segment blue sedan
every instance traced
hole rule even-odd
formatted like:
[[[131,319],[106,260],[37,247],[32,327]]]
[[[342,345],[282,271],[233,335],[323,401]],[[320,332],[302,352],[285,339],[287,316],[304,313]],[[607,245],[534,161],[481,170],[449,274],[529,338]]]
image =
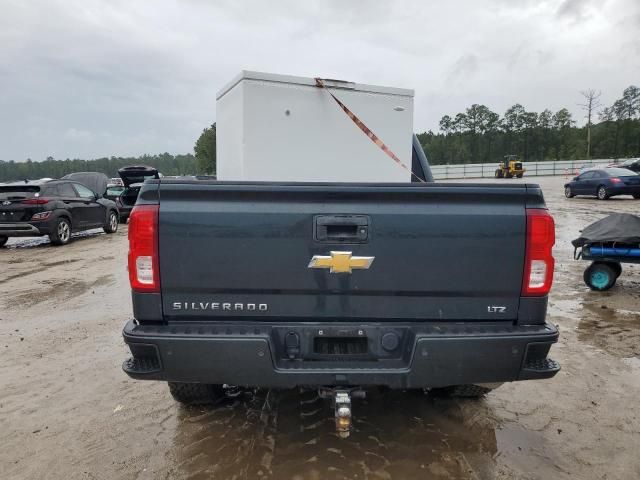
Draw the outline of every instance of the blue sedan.
[[[599,200],[604,200],[617,195],[631,195],[636,199],[640,199],[640,175],[633,171],[623,168],[603,168],[599,169],[593,169],[585,171],[565,185],[565,197],[571,198],[577,195],[583,195],[596,196]]]

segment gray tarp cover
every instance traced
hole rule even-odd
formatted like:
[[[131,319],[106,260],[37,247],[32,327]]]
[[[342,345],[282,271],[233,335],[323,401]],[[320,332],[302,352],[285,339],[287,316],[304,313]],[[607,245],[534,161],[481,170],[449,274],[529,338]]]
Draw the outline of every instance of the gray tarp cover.
[[[96,172],[75,172],[62,177],[63,179],[72,180],[82,184],[89,188],[93,191],[101,195],[105,193],[109,178],[105,174]]]
[[[631,214],[623,213],[619,213],[610,215],[590,225],[583,230],[580,237],[572,241],[573,247],[580,247],[586,244],[614,242],[628,244],[636,244],[640,243],[640,217]]]

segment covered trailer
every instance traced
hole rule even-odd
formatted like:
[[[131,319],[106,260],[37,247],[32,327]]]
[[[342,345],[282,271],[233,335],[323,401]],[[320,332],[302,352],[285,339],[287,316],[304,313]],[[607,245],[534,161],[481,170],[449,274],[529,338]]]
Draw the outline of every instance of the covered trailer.
[[[640,216],[624,213],[615,213],[595,222],[584,229],[579,237],[571,242],[575,247],[574,258],[593,261],[585,271],[583,277],[586,285],[593,290],[602,291],[607,290],[614,286],[622,271],[621,263],[640,263]]]

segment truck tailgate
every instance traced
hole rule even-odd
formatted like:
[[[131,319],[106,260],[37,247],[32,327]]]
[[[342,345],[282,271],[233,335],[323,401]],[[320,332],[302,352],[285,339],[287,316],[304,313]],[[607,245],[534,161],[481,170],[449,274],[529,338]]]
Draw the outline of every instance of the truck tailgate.
[[[528,201],[543,201],[539,190],[522,185],[438,184],[377,185],[357,184],[268,184],[195,181],[191,183],[162,181],[160,187],[159,239],[161,288],[164,316],[171,320],[227,320],[245,317],[303,321],[352,320],[455,321],[516,319],[520,300],[525,250],[526,206]],[[325,256],[325,265],[334,262],[331,252],[358,257],[373,257],[368,269],[355,269],[350,273],[332,273],[329,268],[309,268],[313,256]]]

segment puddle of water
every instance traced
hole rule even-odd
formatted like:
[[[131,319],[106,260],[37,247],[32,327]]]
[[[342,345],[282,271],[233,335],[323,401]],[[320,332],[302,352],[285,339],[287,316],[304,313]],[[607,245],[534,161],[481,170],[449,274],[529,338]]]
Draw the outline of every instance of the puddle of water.
[[[278,391],[257,390],[244,392],[218,408],[209,409],[181,407],[176,422],[171,461],[175,465],[170,475],[189,477],[303,479],[349,478],[493,478],[496,466],[506,461],[535,465],[537,455],[546,455],[543,436],[527,431],[515,424],[499,425],[486,401],[433,398],[418,392],[369,390],[366,399],[354,401],[354,431],[348,439],[342,440],[336,436],[330,401],[320,398],[315,391],[294,390]]]
[[[627,365],[631,367],[636,369],[640,369],[640,357],[631,357],[627,358],[623,358],[622,361]]]

